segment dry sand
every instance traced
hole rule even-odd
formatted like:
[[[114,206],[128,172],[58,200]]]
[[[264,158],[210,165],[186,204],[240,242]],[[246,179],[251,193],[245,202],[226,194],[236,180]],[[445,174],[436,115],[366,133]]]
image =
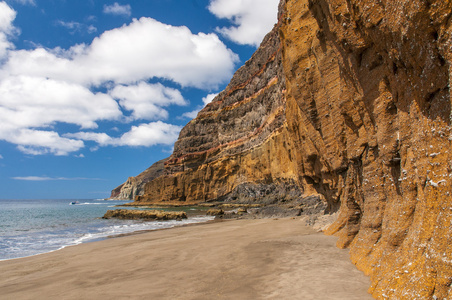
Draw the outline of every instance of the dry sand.
[[[25,258],[0,262],[0,299],[24,299],[335,299],[360,300],[373,298],[366,293],[371,281],[354,267],[349,260],[348,251],[335,248],[335,237],[326,236],[302,225],[301,219],[262,219],[258,220],[235,220],[149,232],[73,246],[51,253]]]

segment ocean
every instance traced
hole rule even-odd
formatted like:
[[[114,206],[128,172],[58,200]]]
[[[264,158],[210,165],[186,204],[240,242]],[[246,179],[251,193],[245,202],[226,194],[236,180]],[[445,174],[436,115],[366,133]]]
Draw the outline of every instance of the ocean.
[[[145,230],[153,230],[174,227],[192,223],[205,222],[213,218],[202,215],[200,210],[193,208],[176,209],[187,211],[188,219],[180,221],[148,221],[105,219],[101,218],[109,208],[114,210],[114,206],[126,203],[128,201],[92,200],[51,200],[0,200],[0,260],[4,260],[30,256],[50,252],[81,243],[105,239],[111,236]],[[70,203],[78,201],[75,205]]]

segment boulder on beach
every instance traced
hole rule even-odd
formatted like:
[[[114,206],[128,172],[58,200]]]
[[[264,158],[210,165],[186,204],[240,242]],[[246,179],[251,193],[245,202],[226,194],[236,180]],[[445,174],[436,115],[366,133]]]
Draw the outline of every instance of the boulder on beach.
[[[213,209],[209,209],[206,213],[206,215],[211,216],[220,216],[224,214],[224,211],[221,209],[215,208],[211,208]]]
[[[180,211],[174,211],[148,210],[137,210],[119,209],[114,210],[108,210],[102,218],[105,219],[117,218],[120,219],[129,219],[133,220],[138,219],[161,220],[178,220],[187,218],[186,212]]]

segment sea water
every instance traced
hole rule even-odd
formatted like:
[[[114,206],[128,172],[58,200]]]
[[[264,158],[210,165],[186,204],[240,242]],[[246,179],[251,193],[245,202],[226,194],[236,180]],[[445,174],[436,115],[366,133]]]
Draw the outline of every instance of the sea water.
[[[177,226],[211,220],[212,218],[193,212],[189,214],[189,218],[181,221],[146,221],[107,219],[101,218],[109,208],[114,210],[114,206],[126,203],[128,201],[94,200],[68,200],[0,200],[0,260],[10,259],[30,256],[62,249],[67,246],[103,239],[111,236],[145,230],[152,230]],[[187,210],[197,210],[188,208]]]

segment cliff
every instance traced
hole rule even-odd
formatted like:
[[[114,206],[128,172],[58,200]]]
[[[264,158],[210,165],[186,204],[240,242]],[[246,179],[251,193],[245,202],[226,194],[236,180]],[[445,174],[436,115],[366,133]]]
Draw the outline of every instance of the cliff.
[[[281,31],[284,54],[282,59],[286,76],[287,100],[286,114],[291,134],[291,140],[295,145],[301,186],[311,186],[325,197],[329,203],[340,203],[340,216],[328,232],[339,235],[339,247],[350,247],[352,261],[373,279],[371,290],[378,299],[449,299],[452,295],[452,252],[450,248],[452,209],[450,177],[452,169],[450,148],[451,144],[451,101],[450,97],[451,25],[450,21],[452,6],[450,1],[403,1],[318,0],[314,1],[287,1],[285,21]]]
[[[451,179],[452,175],[451,134],[451,104],[450,91],[452,48],[452,2],[448,0],[377,0],[288,0],[281,3],[279,22],[250,60],[234,76],[227,88],[193,120],[182,131],[173,153],[165,163],[163,174],[146,184],[144,195],[136,198],[137,202],[194,203],[209,201],[272,203],[301,202],[309,195],[317,195],[317,201],[326,204],[326,213],[339,211],[338,219],[326,232],[339,236],[338,247],[349,247],[352,261],[372,279],[371,293],[378,299],[450,299],[452,295],[452,227]]]
[[[164,159],[155,163],[150,167],[138,175],[134,177],[129,177],[126,182],[112,190],[111,195],[109,199],[120,200],[132,200],[136,198],[136,196],[143,195],[144,191],[144,187],[147,182],[151,181],[163,173],[164,165]]]
[[[188,204],[220,200],[222,201],[246,203],[258,201],[268,203],[297,200],[302,192],[302,188],[296,184],[298,174],[294,170],[294,163],[286,121],[285,77],[282,68],[279,32],[281,24],[277,24],[273,30],[266,36],[258,50],[246,64],[236,72],[229,85],[188,124],[183,128],[175,145],[173,154],[165,162],[164,174],[145,185],[144,195],[136,198],[138,203]]]

